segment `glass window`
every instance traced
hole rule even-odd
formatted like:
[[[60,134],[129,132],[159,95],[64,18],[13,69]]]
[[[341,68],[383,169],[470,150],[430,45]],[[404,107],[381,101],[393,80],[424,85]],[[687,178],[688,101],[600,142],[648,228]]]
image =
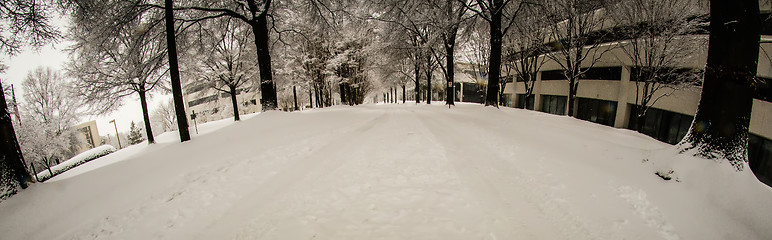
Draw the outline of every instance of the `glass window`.
[[[566,96],[543,95],[542,96],[542,111],[547,113],[559,115],[565,115],[565,109],[567,100]]]

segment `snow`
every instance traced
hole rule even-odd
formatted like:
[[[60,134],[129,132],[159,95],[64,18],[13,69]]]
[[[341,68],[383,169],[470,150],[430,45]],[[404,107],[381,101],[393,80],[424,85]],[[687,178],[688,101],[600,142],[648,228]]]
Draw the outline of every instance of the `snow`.
[[[36,174],[36,179],[41,179],[39,180],[44,181],[52,177],[51,174],[53,171],[54,176],[68,170],[83,164],[87,162],[109,154],[116,151],[114,147],[110,145],[103,145],[85,151],[61,163],[51,167],[49,172],[49,169],[44,169],[43,171]]]
[[[675,152],[673,147],[628,130],[611,128],[579,120],[519,109],[499,109],[464,103],[450,109],[443,105],[383,104],[353,107],[343,106],[291,113],[267,112],[236,123],[228,120],[198,125],[201,134],[182,144],[172,132],[158,137],[159,144],[132,146],[83,165],[45,182],[35,185],[0,204],[0,231],[3,239],[417,239],[771,239],[772,189],[756,180],[750,171],[737,172],[725,161],[699,159]],[[671,181],[664,180],[653,173],[673,169]]]

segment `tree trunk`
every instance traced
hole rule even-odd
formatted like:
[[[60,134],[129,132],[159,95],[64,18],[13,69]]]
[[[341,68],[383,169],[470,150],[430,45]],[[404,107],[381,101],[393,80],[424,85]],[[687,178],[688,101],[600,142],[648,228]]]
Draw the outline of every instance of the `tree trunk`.
[[[710,5],[710,16],[711,20],[707,63],[701,97],[695,117],[689,132],[683,142],[685,149],[697,148],[697,154],[709,158],[726,158],[738,170],[742,170],[747,159],[748,132],[754,88],[752,84],[756,75],[759,47],[760,31],[759,2],[755,0],[725,1],[711,0]]]
[[[403,104],[406,103],[406,86],[404,85],[402,85],[402,94],[403,92],[402,96]]]
[[[311,109],[315,108],[314,107],[313,96],[311,88],[309,86],[309,104]]]
[[[237,95],[237,91],[235,86],[229,86],[230,90],[229,94],[230,94],[232,105],[234,117],[234,121],[240,121],[240,116],[238,106]]]
[[[418,62],[418,58],[416,58],[416,63],[414,64],[415,76],[415,100],[416,104],[419,104],[420,102],[420,77],[420,65]]]
[[[140,90],[138,93],[140,98],[140,102],[143,113],[143,118],[147,136],[148,143],[151,144],[155,143],[149,119],[149,113],[147,105],[146,96],[146,92],[143,86],[141,84],[140,86]]]
[[[578,85],[577,79],[570,79],[569,82],[569,92],[567,104],[567,111],[566,115],[569,116],[574,117],[574,103],[577,89]]]
[[[15,183],[20,184],[22,188],[27,188],[27,181],[31,181],[31,176],[26,168],[21,150],[14,131],[11,117],[7,109],[7,105],[4,96],[0,101],[0,155],[0,182],[3,188],[12,189],[16,189]],[[1,83],[0,85],[0,89],[3,89]]]
[[[488,86],[486,94],[486,106],[492,105],[498,107],[498,100],[499,84],[502,48],[502,31],[501,27],[502,21],[502,11],[496,9],[500,9],[504,5],[503,0],[493,0],[490,9],[491,14],[490,29],[490,48],[491,48],[489,60],[488,83],[487,81]]]
[[[455,33],[452,33],[445,42],[446,58],[446,80],[447,84],[446,91],[446,105],[455,105],[454,102],[454,55],[455,37]]]
[[[165,22],[168,54],[172,92],[179,133],[181,143],[191,139],[188,127],[187,115],[185,111],[185,106],[182,93],[182,89],[180,81],[180,76],[178,66],[178,60],[174,27],[173,4],[173,0],[165,0]]]
[[[278,107],[277,96],[272,75],[271,58],[269,50],[269,34],[267,26],[266,9],[253,20],[249,22],[254,33],[259,71],[260,73],[260,83],[262,111],[274,110]]]
[[[432,86],[431,82],[432,78],[431,61],[431,55],[428,55],[427,58],[427,70],[426,68],[427,83],[426,98],[427,104],[431,105],[432,95]]]
[[[295,111],[298,111],[299,110],[298,103],[297,99],[296,86],[293,85],[293,91],[294,107]]]
[[[343,104],[347,103],[346,95],[346,91],[345,84],[341,82],[340,84],[339,82],[339,89],[341,101]]]

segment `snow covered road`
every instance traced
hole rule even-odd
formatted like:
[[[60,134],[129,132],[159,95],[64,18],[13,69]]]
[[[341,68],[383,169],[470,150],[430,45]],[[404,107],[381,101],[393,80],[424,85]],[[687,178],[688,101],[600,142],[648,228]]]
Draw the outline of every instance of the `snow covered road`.
[[[0,239],[771,239],[772,191],[747,172],[737,174],[724,165],[705,160],[685,170],[678,181],[666,182],[653,174],[658,157],[667,156],[667,145],[630,131],[605,127],[579,120],[523,110],[486,108],[476,105],[460,105],[451,109],[441,106],[417,106],[409,104],[345,107],[290,113],[268,112],[179,144],[171,134],[159,137],[159,143],[151,146],[135,146],[91,162],[23,192],[0,204]],[[707,174],[727,174],[727,178],[715,181],[744,184],[738,189],[703,182]]]

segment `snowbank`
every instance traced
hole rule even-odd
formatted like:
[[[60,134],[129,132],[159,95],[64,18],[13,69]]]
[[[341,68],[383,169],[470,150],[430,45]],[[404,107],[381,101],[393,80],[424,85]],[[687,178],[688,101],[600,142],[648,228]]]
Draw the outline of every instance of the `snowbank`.
[[[109,154],[115,152],[117,149],[110,145],[103,145],[88,150],[77,155],[71,158],[70,159],[52,167],[43,171],[36,174],[36,178],[40,181],[46,181],[52,177],[85,163]],[[53,175],[50,173],[53,172]]]

